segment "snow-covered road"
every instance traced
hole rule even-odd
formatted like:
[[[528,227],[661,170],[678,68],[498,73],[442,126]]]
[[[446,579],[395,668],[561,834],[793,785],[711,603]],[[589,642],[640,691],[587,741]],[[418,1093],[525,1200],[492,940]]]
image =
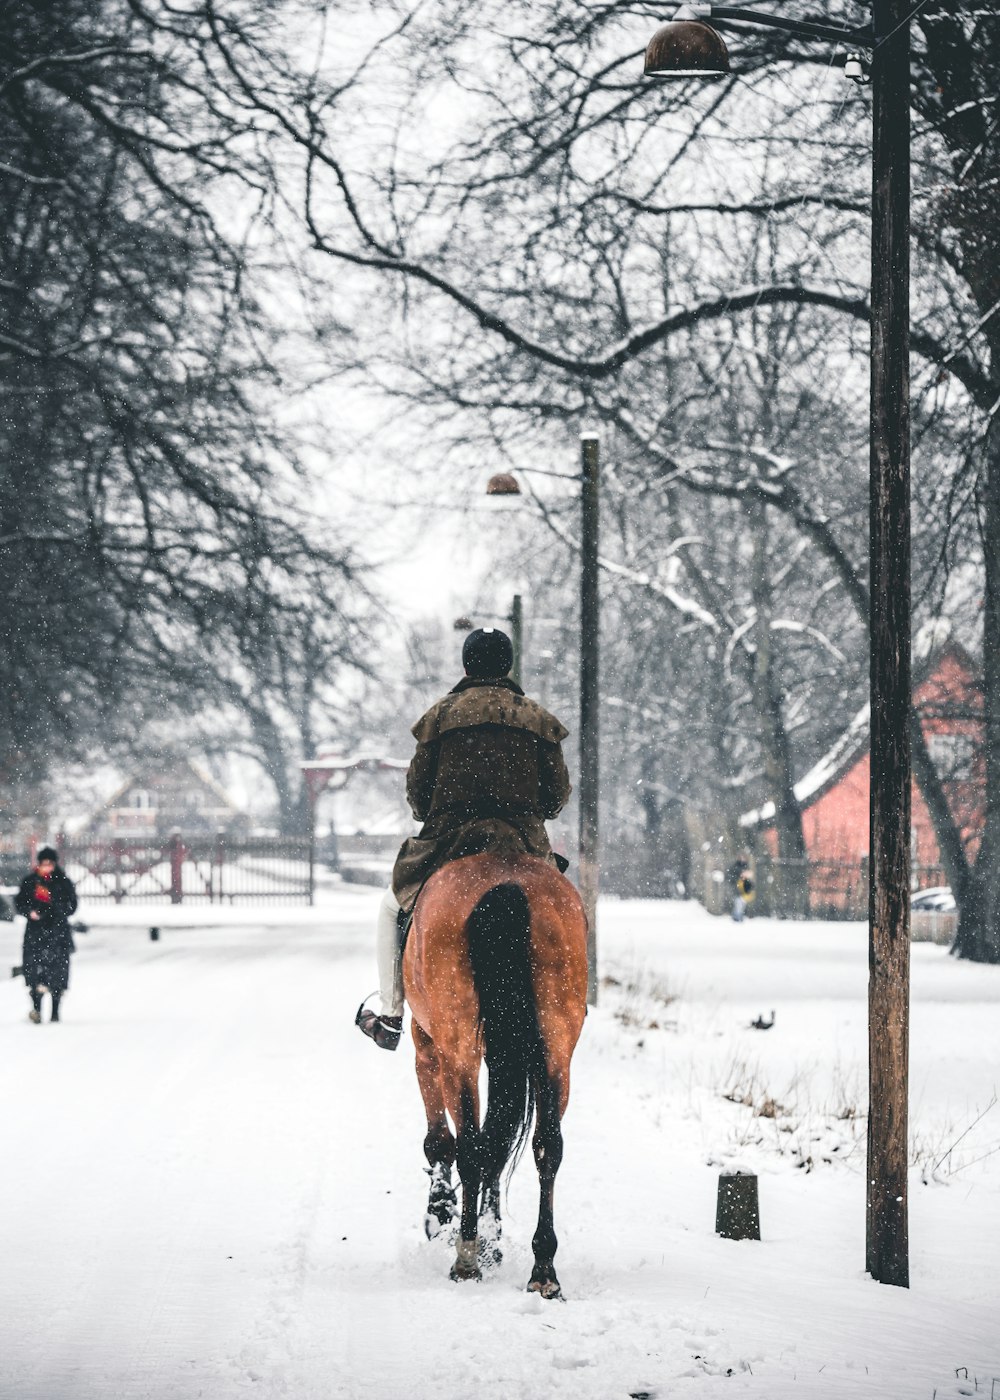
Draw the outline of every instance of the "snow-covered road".
[[[246,1394],[302,1400],[628,1400],[629,1396],[873,1397],[918,1400],[1000,1392],[1000,1110],[986,1108],[1000,1074],[1000,969],[961,966],[930,945],[914,948],[914,1167],[911,1213],[913,1287],[907,1292],[878,1287],[863,1277],[863,1110],[866,950],[860,926],[728,924],[685,905],[608,905],[601,928],[607,984],[579,1049],[557,1196],[558,1266],[568,1302],[551,1304],[525,1294],[538,1187],[528,1160],[511,1187],[504,1266],[481,1285],[452,1285],[446,1244],[423,1240],[422,1116],[408,1041],[395,1057],[378,1052],[351,1025],[358,1000],[374,983],[370,941],[376,894],[344,891],[325,910],[256,924],[250,910],[219,928],[166,928],[157,944],[115,910],[81,938],[63,1025],[30,1026],[22,983],[0,986],[0,1110],[5,1131],[0,1163],[0,1397],[4,1400],[225,1400]],[[718,1166],[739,1159],[760,1172],[763,1242],[735,1244],[713,1236]],[[0,958],[18,962],[18,929],[1,925]],[[747,1028],[752,1015],[777,1009],[776,1025],[765,1034]],[[920,1184],[940,1156],[936,1183]]]

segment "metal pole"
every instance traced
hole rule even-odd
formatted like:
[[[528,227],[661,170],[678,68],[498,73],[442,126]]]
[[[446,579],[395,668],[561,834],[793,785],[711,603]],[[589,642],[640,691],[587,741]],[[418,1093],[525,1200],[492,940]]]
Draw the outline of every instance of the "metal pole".
[[[183,865],[186,852],[179,831],[173,831],[169,840],[169,850],[171,885],[170,889],[171,903],[180,904],[183,900]]]
[[[522,684],[523,646],[523,609],[522,598],[521,594],[514,594],[510,619],[514,659],[510,674],[512,678],[518,685]]]
[[[316,837],[316,821],[318,798],[319,794],[312,774],[306,773],[306,794],[307,798],[309,827],[308,836],[308,906],[314,906],[315,888]]]
[[[588,1004],[597,1004],[597,929],[596,916],[599,879],[599,722],[598,705],[599,683],[599,607],[598,584],[599,496],[600,455],[599,437],[595,434],[585,434],[581,436],[582,462],[581,603],[579,755],[579,885],[588,921]]]
[[[869,995],[869,1092],[866,1266],[874,1280],[908,1287],[907,1184],[907,1100],[909,1016],[909,931],[911,796],[910,728],[909,266],[910,61],[908,16],[912,0],[874,0],[873,17],[876,42],[872,65],[873,105],[873,150],[870,549],[871,601],[871,765]]]

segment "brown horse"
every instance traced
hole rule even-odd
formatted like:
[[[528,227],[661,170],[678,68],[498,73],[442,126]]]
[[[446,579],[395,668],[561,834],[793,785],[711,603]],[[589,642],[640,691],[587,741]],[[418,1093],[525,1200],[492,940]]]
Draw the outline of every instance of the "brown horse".
[[[428,1123],[424,1147],[432,1178],[425,1225],[431,1237],[456,1213],[450,1172],[456,1160],[463,1193],[460,1230],[452,1279],[480,1279],[480,1261],[499,1261],[501,1173],[516,1162],[535,1120],[532,1144],[540,1181],[540,1209],[533,1245],[535,1260],[528,1289],[550,1299],[561,1295],[553,1261],[557,1246],[553,1220],[554,1181],[562,1156],[561,1119],[568,1104],[571,1057],[584,1023],[587,990],[586,917],[576,889],[545,860],[520,854],[475,854],[449,862],[429,880],[418,901],[403,960],[405,995],[411,1009],[418,1078]],[[479,1075],[484,1055],[489,1073],[486,1117],[480,1128]]]

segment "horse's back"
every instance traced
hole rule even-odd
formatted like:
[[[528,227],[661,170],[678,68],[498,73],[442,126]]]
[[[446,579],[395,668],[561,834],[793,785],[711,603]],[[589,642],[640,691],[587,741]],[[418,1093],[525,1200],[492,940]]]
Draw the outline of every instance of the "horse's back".
[[[404,958],[404,977],[407,999],[417,1021],[435,1041],[472,1015],[477,1022],[478,1001],[473,983],[469,952],[469,924],[475,910],[489,892],[503,886],[515,885],[525,895],[530,923],[530,955],[537,1008],[542,1028],[571,1036],[574,1045],[585,1016],[587,983],[586,918],[578,891],[550,862],[527,854],[503,855],[488,853],[463,857],[447,864],[428,881],[417,904]]]
[[[558,909],[562,917],[585,921],[582,902],[575,888],[550,861],[519,851],[515,853],[486,853],[464,856],[445,865],[430,878],[421,895],[417,908],[417,921],[426,926],[438,922],[448,910],[464,923],[485,894],[500,885],[513,883],[523,889],[531,905],[547,903]]]

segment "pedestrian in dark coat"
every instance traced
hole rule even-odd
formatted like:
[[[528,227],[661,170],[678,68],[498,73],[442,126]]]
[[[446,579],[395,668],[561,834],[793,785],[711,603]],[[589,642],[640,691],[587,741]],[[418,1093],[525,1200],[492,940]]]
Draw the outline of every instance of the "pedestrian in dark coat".
[[[22,880],[15,902],[16,911],[26,918],[22,957],[23,973],[33,1005],[28,1018],[37,1024],[41,1019],[42,996],[47,989],[51,997],[51,1020],[58,1023],[60,1001],[69,984],[70,958],[75,949],[69,918],[77,909],[77,897],[73,883],[58,864],[57,852],[49,846],[38,851],[35,869]]]

